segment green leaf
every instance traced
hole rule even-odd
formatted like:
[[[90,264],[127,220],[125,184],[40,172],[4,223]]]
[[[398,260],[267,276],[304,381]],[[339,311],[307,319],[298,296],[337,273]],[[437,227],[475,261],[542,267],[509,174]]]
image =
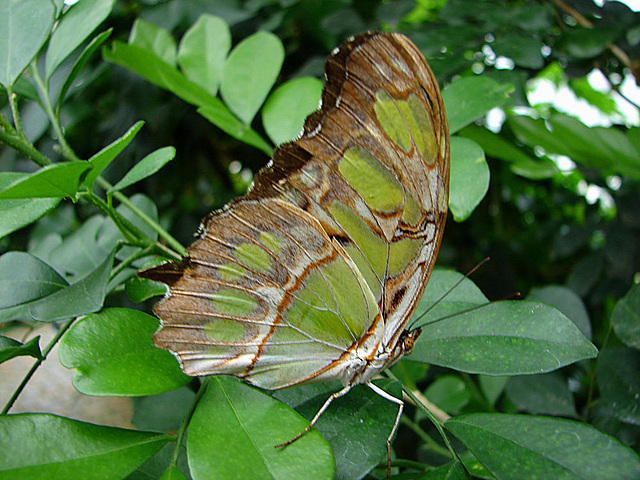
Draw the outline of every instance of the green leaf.
[[[272,147],[256,132],[248,126],[242,123],[220,100],[216,98],[216,103],[199,108],[198,112],[209,121],[234,138],[253,146],[259,149],[267,155],[271,156],[273,152]]]
[[[143,432],[90,424],[54,415],[32,413],[34,414],[0,415],[0,450],[4,453],[0,458],[0,480],[18,479],[52,479],[117,480],[125,477],[161,449],[171,439],[165,433]]]
[[[493,108],[503,105],[507,101],[509,94],[515,89],[511,84],[501,85],[488,77],[467,77],[454,82],[442,92],[448,119],[450,135],[487,113]]]
[[[431,383],[425,392],[425,396],[436,405],[448,413],[455,415],[460,412],[462,408],[466,406],[471,400],[471,393],[467,388],[465,382],[459,377],[455,375],[445,375],[438,378]]]
[[[229,377],[211,376],[207,390],[197,406],[189,426],[187,445],[189,464],[192,476],[197,479],[231,479],[247,477],[267,479],[292,478],[319,479],[332,479],[334,474],[334,459],[328,444],[316,430],[311,431],[286,448],[275,449],[274,445],[287,441],[306,427],[308,422],[284,404],[255,389]]]
[[[539,303],[520,301],[503,301],[490,304],[423,327],[422,334],[416,343],[411,356],[412,360],[439,365],[470,373],[480,373],[494,375],[522,375],[548,372],[583,359],[596,357],[597,349],[580,332],[574,324],[559,311],[552,307]],[[453,313],[474,307],[474,304],[458,302],[443,302],[443,306],[430,312],[423,321],[436,320],[444,312]]]
[[[198,107],[212,104],[215,100],[219,100],[197,84],[187,79],[183,74],[150,51],[135,45],[130,45],[115,41],[110,48],[103,49],[103,57],[105,61],[114,63],[129,69],[152,83],[173,93],[183,100]]]
[[[121,190],[137,182],[154,174],[175,157],[176,149],[170,146],[164,147],[153,152],[146,156],[131,169],[116,185],[109,189],[109,193]]]
[[[534,119],[524,116],[509,116],[507,121],[509,126],[519,140],[532,147],[541,146],[546,153],[554,153],[568,156],[574,161],[583,165],[603,170],[607,173],[611,172],[626,175],[636,179],[640,178],[640,153],[633,143],[631,138],[616,129],[601,127],[588,127],[575,118],[565,115],[555,114],[547,122],[543,119]]]
[[[398,410],[398,405],[386,400],[365,385],[357,385],[348,394],[335,400],[327,410],[322,414],[315,427],[330,444],[335,457],[336,467],[336,478],[361,478],[382,462],[386,462],[386,440],[391,432]],[[310,421],[330,395],[341,388],[339,381],[321,384],[301,386],[278,391],[274,396],[285,402]],[[399,383],[387,379],[373,382],[396,398],[401,398],[402,393]]]
[[[39,249],[38,253],[30,252],[45,262],[65,276],[66,280],[71,281],[79,279],[97,268],[109,255],[116,246],[116,242],[106,245],[97,243],[98,232],[105,220],[100,214],[89,218],[63,240],[59,235],[51,239],[48,248]]]
[[[115,0],[80,0],[69,8],[58,22],[52,34],[47,51],[45,65],[45,75],[48,80],[60,64],[106,19],[115,4]]]
[[[535,159],[522,151],[519,147],[500,136],[480,127],[471,125],[459,132],[460,136],[470,139],[478,143],[487,155],[509,162],[510,162],[510,170],[515,174],[529,179],[536,180],[551,178],[558,172],[558,167],[549,159],[545,157]]]
[[[537,287],[532,289],[525,300],[542,302],[553,306],[557,308],[576,324],[576,325],[587,339],[591,340],[592,336],[591,324],[587,310],[582,300],[574,291],[567,287],[559,285],[548,285],[544,287]]]
[[[132,399],[134,407],[134,412],[131,421],[135,427],[142,430],[165,431],[177,431],[187,415],[193,403],[195,397],[195,393],[188,385],[177,389],[150,396],[134,397]]]
[[[450,187],[449,207],[456,221],[461,222],[468,218],[486,194],[489,186],[490,174],[482,148],[472,140],[453,136],[451,140],[451,154]]]
[[[82,70],[91,56],[106,40],[110,35],[113,29],[111,28],[99,34],[86,46],[81,54],[75,62],[62,87],[58,96],[57,105],[57,110],[63,102],[69,89],[78,75]]]
[[[244,124],[250,124],[275,82],[282,66],[284,58],[284,48],[279,38],[268,32],[258,32],[245,39],[232,50],[225,65],[220,90],[221,96],[232,112],[239,117]]]
[[[98,311],[102,307],[106,293],[106,288],[113,261],[115,250],[94,270],[76,282],[41,299],[28,305],[28,311],[32,318],[38,321],[47,322],[66,319]]]
[[[619,300],[612,314],[611,321],[617,336],[625,345],[636,349],[640,349],[640,286],[635,284],[627,293],[623,298]]]
[[[558,41],[558,50],[566,52],[569,56],[581,59],[592,58],[602,53],[606,49],[607,44],[615,40],[617,33],[617,29],[576,27],[564,31],[562,36]]]
[[[54,164],[44,167],[34,173],[22,178],[16,180],[0,191],[0,199],[52,198],[74,197],[78,189],[81,180],[86,172],[91,169],[91,164],[83,161],[77,161]]]
[[[177,48],[175,41],[171,35],[167,30],[161,28],[154,24],[138,18],[135,21],[131,31],[128,43],[154,53],[157,57],[170,66],[176,66]]]
[[[122,308],[110,308],[88,316],[75,323],[62,339],[59,352],[60,361],[65,367],[77,369],[72,380],[75,388],[82,393],[89,395],[116,395],[129,396],[152,395],[178,388],[188,383],[191,379],[182,373],[176,360],[169,352],[155,347],[152,342],[153,333],[158,329],[158,320],[150,315],[134,310]]]
[[[212,15],[204,14],[187,30],[180,43],[178,54],[178,63],[183,73],[188,79],[204,88],[212,95],[216,95],[222,79],[222,74],[227,55],[231,46],[231,34],[225,21]]]
[[[640,426],[640,403],[637,398],[640,391],[640,352],[630,348],[614,348],[601,350],[598,361],[596,375],[603,404],[608,407],[615,417],[624,422]]]
[[[92,171],[88,174],[83,183],[85,186],[90,187],[96,179],[109,164],[110,162],[114,160],[119,153],[126,148],[135,137],[144,124],[144,121],[138,121],[122,136],[101,150],[90,158],[89,162],[93,167]]]
[[[541,53],[542,42],[537,38],[518,32],[510,35],[499,35],[491,46],[491,47],[497,55],[507,57],[513,60],[515,64],[524,68],[539,70],[544,66],[544,60]]]
[[[54,21],[55,7],[51,2],[39,0],[2,0],[0,4],[0,84],[6,87],[12,86],[40,49],[48,37]]]
[[[171,465],[165,471],[159,480],[189,480],[176,466]]]
[[[267,99],[262,110],[262,123],[269,137],[276,146],[285,142],[293,140],[302,132],[305,118],[310,114],[318,109],[323,86],[321,81],[313,77],[301,77],[289,81],[278,87]]]
[[[30,356],[37,359],[43,359],[40,349],[39,342],[40,336],[36,336],[24,344],[11,338],[0,335],[0,363],[4,362],[12,358],[19,356]]]
[[[17,314],[24,311],[24,307],[30,303],[55,293],[68,286],[64,278],[48,265],[30,254],[22,252],[8,252],[0,257],[0,319],[7,320],[15,318]]]
[[[422,475],[414,477],[390,477],[390,480],[396,478],[399,480],[421,480],[469,480],[462,466],[459,462],[450,462],[446,464],[436,468]],[[478,472],[472,471],[475,475]]]
[[[60,198],[46,198],[42,199],[28,199],[0,200],[0,238],[1,238],[36,221],[60,202]],[[0,191],[16,181],[26,178],[28,174],[13,172],[0,172]]]
[[[511,377],[507,376],[498,376],[478,375],[478,378],[481,390],[490,405],[494,405],[505,389],[507,383]]]
[[[489,414],[472,414],[449,419],[445,425],[475,456],[496,478],[503,479],[519,478],[605,480],[631,479],[640,477],[640,459],[632,450],[614,438],[600,432],[591,426],[569,420],[519,415]]]
[[[510,400],[519,408],[529,413],[573,417],[577,417],[574,401],[565,378],[555,372],[547,374],[511,377],[506,387],[506,392]]]
[[[581,78],[573,79],[569,80],[568,84],[575,94],[577,98],[581,98],[585,100],[590,104],[597,108],[604,113],[609,115],[620,114],[616,102],[611,93],[605,93],[594,89],[586,76]]]
[[[131,300],[135,303],[139,303],[155,296],[167,294],[167,286],[162,283],[149,280],[136,276],[134,276],[125,283],[125,291]]]

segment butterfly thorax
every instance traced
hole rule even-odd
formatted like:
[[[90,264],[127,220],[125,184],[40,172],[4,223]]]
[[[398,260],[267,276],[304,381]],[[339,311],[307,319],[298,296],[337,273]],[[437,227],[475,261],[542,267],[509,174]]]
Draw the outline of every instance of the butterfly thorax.
[[[383,347],[370,359],[363,358],[355,354],[353,359],[341,374],[340,379],[344,386],[350,385],[367,383],[382,371],[392,366],[405,355],[410,353],[417,339],[421,332],[421,329],[410,330],[406,330],[402,333],[392,350]]]

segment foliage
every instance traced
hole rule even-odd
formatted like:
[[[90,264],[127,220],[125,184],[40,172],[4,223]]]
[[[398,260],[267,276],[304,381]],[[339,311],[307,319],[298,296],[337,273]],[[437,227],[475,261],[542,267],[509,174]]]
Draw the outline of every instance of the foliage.
[[[157,2],[81,0],[70,8],[61,1],[8,0],[0,3],[0,145],[0,322],[0,362],[31,355],[38,366],[59,341],[61,363],[75,370],[74,385],[82,394],[136,396],[137,431],[98,426],[46,413],[7,414],[21,389],[17,389],[0,417],[0,478],[340,478],[385,477],[386,441],[398,407],[361,386],[334,402],[311,433],[281,450],[272,447],[298,433],[337,386],[325,383],[265,393],[223,376],[191,383],[168,352],[153,348],[149,337],[158,326],[147,301],[165,288],[135,276],[137,269],[183,254],[200,217],[246,191],[253,172],[266,163],[274,146],[298,134],[303,118],[318,105],[322,59],[347,36],[372,28],[405,32],[422,49],[442,85],[452,133],[451,212],[438,264],[429,284],[416,314],[425,326],[411,357],[400,362],[377,385],[398,397],[403,390],[416,406],[407,406],[393,449],[392,473],[399,478],[465,478],[465,470],[477,478],[637,478],[640,474],[640,417],[637,394],[640,389],[639,232],[640,129],[635,105],[635,126],[626,125],[617,102],[624,75],[640,78],[638,16],[620,3],[487,1],[234,0]],[[537,81],[571,90],[615,123],[610,126],[590,126],[551,105],[531,105],[526,94]],[[35,327],[49,321],[60,329],[51,343],[41,347],[37,337],[25,343],[6,337],[18,325]],[[610,92],[594,91],[585,77],[596,67],[610,83]],[[472,276],[477,284],[450,269],[466,272],[489,254],[493,259]],[[506,120],[499,126],[490,123],[488,112],[499,107]],[[483,305],[521,291],[526,298]]]

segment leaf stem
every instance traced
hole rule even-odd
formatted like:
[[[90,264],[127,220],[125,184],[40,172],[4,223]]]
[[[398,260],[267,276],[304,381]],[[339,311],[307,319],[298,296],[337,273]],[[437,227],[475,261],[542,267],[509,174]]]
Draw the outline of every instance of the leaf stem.
[[[443,423],[434,414],[410,389],[406,387],[400,382],[399,382],[402,386],[403,390],[407,395],[410,398],[414,401],[417,406],[423,410],[429,419],[434,425],[440,434],[446,446],[452,457],[462,465],[468,477],[468,474],[459,456],[453,447],[444,429]],[[388,377],[394,380],[399,381],[395,375],[389,370],[384,371]]]
[[[156,222],[145,214],[144,212],[137,207],[124,195],[120,192],[113,192],[113,197],[128,208],[133,213],[137,216],[146,224],[156,232],[160,237],[164,239],[171,248],[181,256],[186,255],[186,249],[172,236]],[[109,190],[112,186],[110,183],[100,176],[96,180],[100,186],[106,190]]]
[[[67,142],[65,138],[60,124],[53,110],[46,87],[38,71],[36,62],[33,60],[30,66],[32,75],[38,87],[43,107],[51,123],[61,148],[63,157],[68,160],[75,161],[81,161]]]
[[[439,444],[421,428],[419,424],[408,418],[407,419],[406,415],[401,418],[401,423],[407,426],[423,440],[431,452],[435,453],[444,457],[451,458],[451,454],[448,449],[444,448]]]
[[[14,404],[18,397],[24,389],[32,377],[51,351],[52,349],[71,326],[75,320],[75,318],[70,320],[60,328],[54,337],[45,348],[42,352],[42,358],[36,360],[36,361],[12,395],[0,414],[3,415],[7,414]]]
[[[209,378],[207,377],[203,382],[198,390],[186,415],[184,418],[176,436],[176,446],[171,459],[170,464],[177,467],[177,464],[181,446],[189,424],[199,402],[209,386]]]
[[[36,149],[33,145],[26,140],[15,135],[12,135],[4,131],[0,130],[0,142],[5,144],[28,158],[41,167],[52,164],[53,162]]]

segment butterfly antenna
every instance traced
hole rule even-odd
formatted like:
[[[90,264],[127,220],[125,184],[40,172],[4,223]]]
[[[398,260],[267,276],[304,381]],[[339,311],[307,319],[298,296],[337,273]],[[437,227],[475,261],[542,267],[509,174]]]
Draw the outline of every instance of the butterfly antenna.
[[[425,324],[419,326],[422,327],[435,324],[447,319],[460,315],[469,313],[480,309],[488,305],[500,302],[517,298],[521,296],[520,291],[513,294],[494,301],[489,302],[477,305],[466,310],[450,314]]]
[[[477,264],[470,270],[452,286],[446,291],[429,307],[416,318],[417,319],[412,320],[408,328],[409,332],[410,331],[414,330],[414,325],[427,315],[434,307],[442,301],[465,280],[478,270],[482,266],[487,263],[490,259],[490,257],[486,257],[481,261]],[[454,314],[443,318],[448,318],[458,314]],[[462,313],[467,313],[465,312],[459,312]],[[441,319],[436,321],[443,320]]]

